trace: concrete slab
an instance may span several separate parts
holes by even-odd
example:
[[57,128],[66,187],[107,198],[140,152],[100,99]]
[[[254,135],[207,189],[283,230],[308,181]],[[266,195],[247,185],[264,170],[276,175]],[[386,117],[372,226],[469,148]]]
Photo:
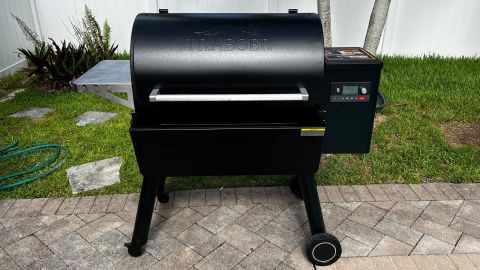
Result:
[[117,115],[117,113],[106,112],[98,111],[88,111],[77,117],[78,123],[75,125],[80,126],[85,126],[89,124],[100,124],[105,122],[109,120]]
[[39,119],[44,117],[48,114],[55,111],[51,108],[46,108],[34,107],[32,108],[21,111],[15,113],[10,115],[10,117],[18,118],[22,118]]
[[73,194],[112,185],[120,181],[120,168],[123,162],[123,157],[115,157],[71,167],[67,169],[67,174],[72,190]]

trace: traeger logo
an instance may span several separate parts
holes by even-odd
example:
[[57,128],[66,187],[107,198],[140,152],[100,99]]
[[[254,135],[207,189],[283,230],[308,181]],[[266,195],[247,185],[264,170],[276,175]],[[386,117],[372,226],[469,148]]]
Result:
[[[224,25],[226,26],[216,26],[204,31],[197,31],[193,33],[201,37],[195,38],[186,38],[186,44],[189,50],[190,51],[259,51],[272,50],[270,43],[270,39],[260,37],[259,29],[253,25],[249,25],[248,27],[240,26]],[[240,37],[234,38],[228,38],[234,34],[235,34]],[[238,32],[242,33],[238,35]]]

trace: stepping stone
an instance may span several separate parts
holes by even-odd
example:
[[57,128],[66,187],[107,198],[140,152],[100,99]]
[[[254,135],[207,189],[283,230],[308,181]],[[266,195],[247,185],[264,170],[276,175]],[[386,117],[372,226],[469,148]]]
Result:
[[20,111],[10,115],[11,117],[18,118],[22,118],[39,119],[44,117],[49,113],[53,112],[54,110],[55,109],[47,108],[39,108],[35,107],[22,111]]
[[100,188],[114,184],[120,181],[120,168],[123,162],[123,157],[115,157],[71,167],[67,169],[67,174],[72,190],[73,194],[84,191]]
[[88,111],[77,117],[78,123],[77,121],[77,126],[84,126],[90,124],[98,124],[103,123],[116,116],[118,114],[116,113],[107,112],[95,111]]
[[3,103],[11,100],[15,98],[16,94],[20,93],[26,90],[23,88],[19,88],[21,89],[17,89],[11,92],[5,96],[0,98],[0,103]]

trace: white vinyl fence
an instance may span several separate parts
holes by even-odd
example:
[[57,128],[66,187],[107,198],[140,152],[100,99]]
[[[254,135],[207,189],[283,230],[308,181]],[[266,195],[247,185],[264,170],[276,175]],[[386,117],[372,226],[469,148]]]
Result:
[[14,1],[6,0],[0,0],[0,75],[10,73],[21,67],[25,64],[24,60],[19,56],[17,48],[21,47],[26,48],[31,48],[30,44],[26,41],[11,14],[17,14],[21,16],[25,23],[35,30],[35,25],[29,0],[18,0]]
[[[285,12],[296,7],[300,12],[316,12],[317,6],[316,0],[14,0],[0,0],[0,74],[14,69],[20,60],[14,52],[16,48],[28,46],[10,13],[17,15],[25,21],[45,40],[50,37],[56,40],[74,40],[71,30],[71,22],[78,22],[82,15],[85,4],[92,9],[99,22],[107,20],[112,29],[112,40],[119,44],[119,51],[129,50],[131,27],[136,14],[143,12],[156,12],[160,9],[169,9],[170,13],[192,12]],[[418,56],[428,54],[435,54],[445,56],[480,56],[480,0],[392,0],[391,8],[378,53],[392,55]],[[331,0],[333,42],[333,46],[362,46],[374,0]]]

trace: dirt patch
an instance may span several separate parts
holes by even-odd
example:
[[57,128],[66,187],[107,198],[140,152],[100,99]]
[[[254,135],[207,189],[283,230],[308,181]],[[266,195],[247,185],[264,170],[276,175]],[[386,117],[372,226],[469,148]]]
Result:
[[376,115],[375,113],[374,124],[374,129],[376,129],[379,125],[387,120],[387,117],[385,115],[377,113]]
[[43,122],[52,118],[52,116],[44,116],[46,117],[31,119],[31,123],[34,124],[39,124]]
[[468,145],[480,148],[480,124],[472,123],[467,123],[455,121],[453,121],[440,125],[440,127],[451,144],[456,147],[466,146]]

